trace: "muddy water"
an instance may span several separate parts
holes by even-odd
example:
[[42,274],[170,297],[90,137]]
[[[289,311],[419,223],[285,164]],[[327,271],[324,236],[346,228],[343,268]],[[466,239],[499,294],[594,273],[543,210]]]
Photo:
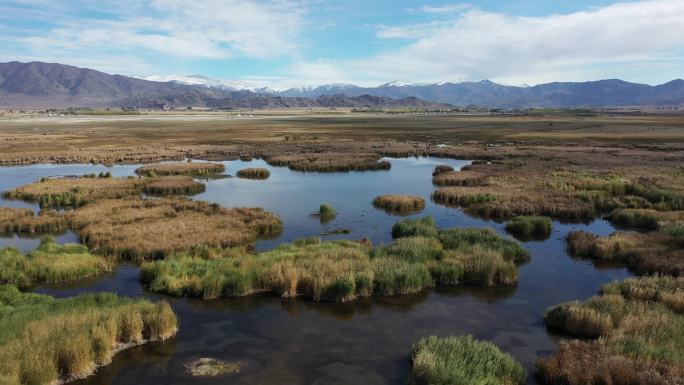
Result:
[[[554,221],[554,231],[549,239],[523,243],[532,255],[531,261],[519,268],[519,284],[513,288],[456,288],[427,290],[417,295],[363,300],[350,304],[320,304],[302,300],[283,302],[280,298],[264,295],[239,299],[206,301],[158,296],[146,292],[138,282],[138,268],[132,265],[121,265],[114,274],[58,287],[40,287],[36,291],[62,297],[90,291],[112,291],[124,295],[168,299],[179,316],[180,332],[173,340],[139,347],[120,353],[111,364],[80,384],[185,383],[276,384],[405,384],[408,368],[408,356],[412,345],[422,336],[470,333],[492,341],[521,361],[532,372],[535,359],[554,350],[560,337],[548,332],[541,316],[548,306],[565,300],[586,298],[596,293],[602,283],[626,277],[630,274],[621,266],[599,265],[571,259],[566,252],[564,238],[570,230],[581,229],[606,236],[615,230],[608,222],[598,220],[588,224],[562,224]],[[285,230],[278,238],[258,241],[257,249],[263,250],[300,237],[317,235],[339,228],[349,228],[352,234],[324,236],[325,239],[369,237],[375,244],[391,242],[390,227],[399,218],[372,207],[371,201],[376,195],[388,193],[409,193],[424,196],[428,201],[424,212],[412,216],[433,215],[440,226],[488,226],[503,234],[503,224],[469,217],[457,209],[441,207],[430,202],[432,168],[441,162],[458,168],[468,162],[427,158],[393,159],[391,171],[325,174],[292,172],[286,168],[273,168],[258,160],[250,162],[226,161],[227,173],[233,175],[242,167],[267,167],[272,175],[266,182],[229,178],[208,180],[206,192],[193,198],[217,202],[225,206],[260,206],[279,215],[283,219]],[[131,175],[136,166],[118,166],[108,169],[98,166],[39,166],[0,169],[0,187],[4,190],[45,176],[110,171],[117,176]],[[201,357],[240,361],[243,366],[239,374],[209,378],[194,378],[185,373],[184,364]],[[321,202],[329,202],[338,210],[337,218],[326,224],[311,216]],[[11,241],[0,239],[0,245],[38,241],[15,238]],[[3,200],[2,205],[36,206]],[[536,383],[531,374],[529,383]]]

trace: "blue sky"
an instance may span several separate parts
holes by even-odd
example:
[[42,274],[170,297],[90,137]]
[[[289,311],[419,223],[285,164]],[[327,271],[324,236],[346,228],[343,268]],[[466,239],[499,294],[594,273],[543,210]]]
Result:
[[615,78],[657,85],[684,75],[684,0],[646,0],[624,1],[590,0],[488,0],[464,2],[453,1],[385,0],[282,0],[262,1],[208,0],[94,1],[4,0],[0,5],[0,61],[39,61],[57,62],[128,75],[166,79],[192,74],[278,87],[340,82],[373,85],[395,80],[410,82],[471,81],[489,79],[506,84],[536,84],[554,81],[577,81]]

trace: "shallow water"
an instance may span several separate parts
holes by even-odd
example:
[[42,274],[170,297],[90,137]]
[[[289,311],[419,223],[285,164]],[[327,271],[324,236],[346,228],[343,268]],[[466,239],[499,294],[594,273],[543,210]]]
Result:
[[[427,290],[417,295],[388,298],[373,298],[349,304],[321,304],[299,299],[285,302],[278,297],[263,295],[228,300],[206,301],[158,296],[146,292],[138,282],[138,268],[132,265],[122,265],[112,274],[59,287],[40,287],[36,291],[62,297],[89,291],[112,291],[124,295],[168,299],[179,316],[180,332],[173,340],[139,347],[120,353],[111,365],[100,369],[96,375],[79,384],[181,383],[288,384],[405,384],[408,370],[408,356],[412,345],[422,336],[470,333],[492,341],[521,361],[530,371],[529,383],[536,383],[531,372],[537,356],[552,353],[559,337],[547,331],[541,317],[548,306],[567,300],[586,298],[596,293],[602,283],[630,276],[624,267],[573,260],[566,252],[564,238],[571,229],[582,229],[604,236],[616,231],[607,221],[597,220],[589,224],[562,224],[554,221],[554,230],[549,240],[524,242],[533,258],[519,268],[519,284],[513,288],[456,288]],[[368,237],[375,244],[391,242],[390,228],[399,218],[374,208],[370,202],[377,195],[391,193],[410,193],[426,197],[426,210],[412,217],[433,215],[440,227],[469,226],[489,226],[503,234],[504,224],[470,217],[458,210],[433,204],[428,198],[432,191],[431,172],[435,165],[445,163],[459,168],[468,162],[431,158],[391,159],[391,171],[327,174],[294,172],[284,168],[272,168],[259,159],[251,162],[225,161],[229,175],[244,167],[267,167],[272,175],[266,182],[231,178],[208,180],[206,192],[193,198],[217,202],[225,206],[260,206],[279,215],[284,223],[285,230],[278,238],[258,241],[256,249],[263,250],[303,236],[312,236],[337,228],[351,228],[351,234],[328,236],[324,239]],[[45,176],[110,171],[116,176],[132,175],[136,165],[109,167],[84,165],[39,166],[0,168],[0,187],[4,190]],[[200,357],[243,361],[245,366],[238,375],[210,378],[192,378],[183,371],[184,363]],[[311,216],[322,202],[330,202],[339,213],[334,220],[326,224]],[[8,243],[6,239],[0,239],[0,246]],[[1,205],[17,202],[0,201]]]

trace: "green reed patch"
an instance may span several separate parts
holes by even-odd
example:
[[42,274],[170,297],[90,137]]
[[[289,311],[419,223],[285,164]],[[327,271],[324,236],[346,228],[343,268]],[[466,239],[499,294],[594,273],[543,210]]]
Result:
[[435,336],[422,338],[413,349],[411,356],[411,370],[408,384],[417,385],[458,384],[491,384],[514,385],[525,383],[527,375],[522,365],[509,355],[499,350],[497,346],[487,341],[479,341],[469,335],[439,338]]
[[152,303],[146,300],[120,297],[109,293],[85,294],[65,299],[57,299],[44,295],[21,293],[13,285],[0,286],[0,383],[10,385],[17,384],[40,385],[74,380],[84,378],[92,374],[98,366],[109,364],[116,351],[148,341],[164,340],[174,335],[177,329],[176,316],[167,302]]
[[35,250],[23,255],[13,248],[6,248],[0,249],[0,284],[11,284],[21,287],[28,287],[37,283],[54,283],[80,279],[98,275],[111,271],[113,263],[102,257],[90,254],[86,246],[75,244],[68,244],[62,245],[55,243],[53,238],[49,236],[44,236],[39,247]]
[[542,216],[519,216],[513,218],[506,226],[506,231],[507,231],[518,236],[528,237],[532,236],[537,237],[548,237],[552,230],[552,222],[550,218]]
[[326,203],[322,203],[319,208],[318,215],[322,218],[333,218],[337,215],[335,210],[330,204]]

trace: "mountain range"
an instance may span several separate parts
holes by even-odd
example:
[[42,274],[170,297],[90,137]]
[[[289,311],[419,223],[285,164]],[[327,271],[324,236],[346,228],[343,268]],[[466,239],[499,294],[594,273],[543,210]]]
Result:
[[193,75],[170,79],[166,77],[162,81],[108,74],[94,70],[60,64],[36,62],[9,62],[0,64],[0,108],[123,107],[141,108],[200,107],[224,108],[361,107],[416,107],[433,108],[453,106],[470,106],[516,108],[540,107],[559,108],[642,106],[684,106],[684,80],[679,79],[655,86],[632,83],[615,79],[585,82],[559,82],[522,87],[497,84],[491,81],[423,84],[388,83],[375,87],[362,87],[350,84],[334,84],[278,90],[266,87],[255,87],[241,81],[228,81]]

